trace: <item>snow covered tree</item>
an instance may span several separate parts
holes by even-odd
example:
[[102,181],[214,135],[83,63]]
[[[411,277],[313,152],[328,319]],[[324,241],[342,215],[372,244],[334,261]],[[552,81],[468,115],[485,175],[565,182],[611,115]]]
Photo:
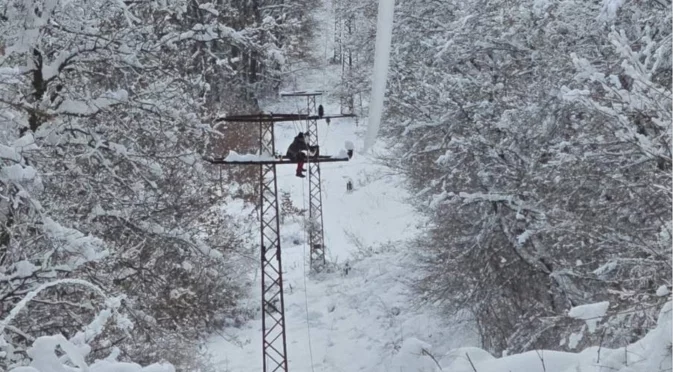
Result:
[[[236,217],[224,213],[227,197],[238,190],[230,173],[224,181],[231,184],[214,188],[217,173],[202,164],[200,154],[213,147],[213,141],[228,141],[230,133],[245,147],[252,137],[211,128],[210,122],[221,111],[232,111],[254,107],[253,96],[263,93],[264,86],[251,87],[236,79],[238,71],[227,64],[242,55],[256,55],[256,63],[272,64],[282,62],[282,52],[263,40],[273,31],[273,22],[244,24],[239,29],[221,22],[213,3],[198,5],[183,1],[121,3],[100,1],[12,0],[1,5],[0,114],[2,128],[0,278],[0,313],[5,314],[26,294],[47,281],[64,278],[84,278],[112,294],[125,294],[123,306],[137,326],[127,333],[109,333],[109,343],[94,343],[88,359],[104,355],[114,346],[120,349],[121,357],[141,363],[166,359],[181,369],[193,362],[195,352],[188,342],[225,323],[238,311],[235,306],[242,289],[240,271],[247,267],[235,255],[249,245]],[[3,338],[14,351],[13,358],[0,363],[26,363],[26,348],[35,339],[61,332],[67,339],[95,316],[96,302],[80,287],[51,287],[43,291],[4,328]],[[274,81],[267,76],[252,81]]]
[[341,82],[332,94],[339,95],[343,112],[361,113],[362,96],[369,88],[371,68],[374,60],[374,44],[376,36],[377,1],[333,0],[332,5],[335,18],[332,62],[341,64]]
[[419,244],[425,248],[428,278],[419,286],[427,301],[443,301],[450,310],[470,309],[475,315],[485,347],[492,351],[519,351],[538,347],[555,348],[577,325],[565,316],[569,307],[602,300],[612,303],[606,334],[584,337],[584,344],[624,345],[652,326],[662,300],[653,293],[659,285],[668,283],[670,273],[671,199],[670,158],[670,79],[671,63],[669,3],[627,4],[617,12],[612,2],[597,4],[571,1],[510,3],[481,1],[458,4],[416,0],[398,4],[390,73],[386,135],[395,140],[400,169],[406,174],[433,226]]
[[98,287],[86,281],[78,279],[61,279],[43,284],[26,294],[0,323],[0,333],[4,333],[7,327],[16,328],[8,326],[19,313],[26,310],[26,306],[37,297],[40,293],[53,287],[70,287],[77,286],[82,287],[92,293],[93,297],[98,297],[102,308],[93,318],[90,323],[83,325],[81,329],[71,337],[66,338],[63,334],[47,335],[30,340],[32,345],[25,350],[17,350],[0,337],[0,356],[11,362],[16,359],[15,352],[25,353],[30,363],[26,366],[14,365],[8,370],[16,372],[41,372],[60,371],[68,369],[95,371],[123,370],[128,371],[161,371],[172,372],[176,370],[172,366],[165,364],[151,364],[144,368],[134,363],[122,363],[118,361],[119,349],[113,348],[111,353],[104,359],[97,360],[89,365],[86,359],[92,351],[91,342],[110,328],[126,331],[132,328],[132,324],[120,311],[122,299],[118,297],[110,298]]

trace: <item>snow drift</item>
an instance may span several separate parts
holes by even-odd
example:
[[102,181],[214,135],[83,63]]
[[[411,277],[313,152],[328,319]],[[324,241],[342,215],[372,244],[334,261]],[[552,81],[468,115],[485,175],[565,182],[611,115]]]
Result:
[[[672,338],[672,302],[667,302],[659,313],[657,327],[640,340],[623,348],[613,349],[590,347],[579,353],[574,353],[545,350],[536,350],[504,357],[496,359],[484,350],[473,347],[454,349],[442,357],[438,365],[434,365],[429,353],[430,346],[416,339],[407,339],[394,359],[394,364],[407,372],[436,372],[440,371],[463,372],[500,372],[504,371],[519,372],[657,372],[671,371],[672,366],[671,352]],[[594,305],[591,312],[598,307]]]

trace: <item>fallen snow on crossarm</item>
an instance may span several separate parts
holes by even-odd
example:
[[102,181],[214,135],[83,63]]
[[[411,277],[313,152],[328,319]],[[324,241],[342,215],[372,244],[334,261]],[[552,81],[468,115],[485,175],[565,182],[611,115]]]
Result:
[[231,151],[224,160],[230,162],[237,162],[260,161],[271,161],[275,160],[273,156],[268,155],[250,154],[239,154],[235,151]]

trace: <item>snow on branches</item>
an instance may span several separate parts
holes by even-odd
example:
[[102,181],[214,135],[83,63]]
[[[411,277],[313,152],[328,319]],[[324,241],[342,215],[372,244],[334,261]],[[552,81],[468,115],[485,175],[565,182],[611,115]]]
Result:
[[[29,302],[33,301],[41,292],[52,287],[81,286],[99,296],[104,308],[94,316],[90,323],[85,326],[68,339],[63,334],[47,335],[32,339],[32,345],[24,351],[30,362],[24,367],[19,362],[25,359],[21,355],[24,350],[16,350],[4,337],[0,337],[0,356],[10,363],[9,371],[18,372],[55,372],[73,368],[84,371],[104,371],[112,369],[122,369],[127,371],[150,372],[174,372],[174,368],[168,364],[153,364],[144,368],[134,363],[121,363],[116,360],[119,354],[119,349],[114,348],[111,354],[102,360],[97,360],[89,366],[86,359],[92,350],[90,343],[96,338],[102,335],[110,320],[114,320],[113,326],[122,331],[126,331],[132,328],[131,322],[120,313],[122,298],[112,297],[108,298],[100,288],[84,280],[74,279],[60,279],[40,285],[30,292],[20,301],[16,305],[5,318],[0,321],[0,334],[3,334],[17,314],[26,308]],[[16,327],[11,327],[11,331],[17,332]]]
[[[277,82],[285,51],[279,32],[288,31],[276,19],[229,11],[240,5],[235,2],[197,4],[181,0],[130,4],[119,1],[10,0],[3,5],[4,21],[0,23],[3,45],[0,69],[0,314],[8,313],[27,294],[50,282],[85,278],[108,293],[126,295],[122,305],[138,326],[127,331],[105,330],[112,341],[93,340],[87,360],[106,356],[116,346],[126,358],[164,357],[182,367],[194,362],[189,342],[226,321],[242,291],[240,270],[244,267],[231,253],[246,247],[246,236],[237,219],[223,211],[224,187],[217,188],[210,169],[199,160],[208,147],[212,132],[210,120],[218,110],[253,106],[252,98]],[[67,347],[66,340],[102,309],[83,286],[49,286],[40,291],[5,327],[3,337],[22,359],[14,362],[26,365],[29,347],[34,341],[61,332],[67,339],[44,341],[51,347]],[[134,339],[142,337],[156,340],[141,347]],[[222,131],[227,138],[237,133]],[[0,357],[0,368],[8,367]],[[230,177],[224,183],[237,184]]]
[[[397,5],[393,40],[387,108],[382,129],[399,156],[389,160],[408,176],[410,186],[417,191],[419,209],[432,218],[432,227],[418,242],[428,275],[422,285],[422,297],[433,304],[442,303],[450,310],[472,310],[482,334],[484,347],[494,352],[558,347],[559,336],[566,338],[582,324],[564,316],[571,307],[607,301],[614,307],[604,320],[607,333],[602,345],[623,345],[630,342],[633,329],[644,331],[654,326],[655,312],[663,301],[655,292],[660,285],[670,285],[671,186],[671,19],[660,15],[670,11],[670,3],[605,1],[603,5],[574,2],[481,2],[437,5],[418,0]],[[575,346],[590,345],[600,337],[597,332],[575,340]]]

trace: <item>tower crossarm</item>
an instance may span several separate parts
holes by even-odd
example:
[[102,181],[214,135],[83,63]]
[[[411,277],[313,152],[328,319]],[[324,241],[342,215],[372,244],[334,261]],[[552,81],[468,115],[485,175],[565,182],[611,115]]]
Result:
[[[261,165],[269,165],[274,164],[278,165],[287,164],[296,164],[299,162],[296,160],[291,160],[285,157],[275,160],[226,160],[226,158],[211,158],[205,157],[202,159],[212,164],[222,164],[245,165],[250,165],[254,164]],[[349,157],[318,157],[320,158],[311,157],[308,162],[315,163],[342,162],[349,161]]]
[[226,116],[217,118],[215,122],[258,123],[261,121],[272,123],[289,122],[311,120],[331,119],[355,117],[353,114],[347,114],[325,115],[321,116],[317,115],[295,114],[277,114],[272,114],[241,115]]

